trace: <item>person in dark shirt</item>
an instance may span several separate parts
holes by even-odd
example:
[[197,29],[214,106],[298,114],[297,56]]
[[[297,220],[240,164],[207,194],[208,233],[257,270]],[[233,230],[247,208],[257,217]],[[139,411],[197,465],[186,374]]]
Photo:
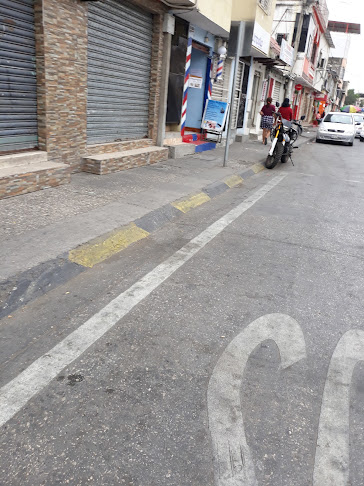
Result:
[[278,111],[282,116],[282,118],[287,119],[285,120],[292,121],[293,119],[293,112],[290,106],[290,103],[288,98],[285,98],[284,101]]
[[268,96],[266,104],[261,108],[260,115],[262,116],[261,121],[260,128],[263,129],[263,144],[267,145],[267,139],[269,135],[273,125],[274,119],[273,114],[275,111],[275,107],[272,103],[272,98]]

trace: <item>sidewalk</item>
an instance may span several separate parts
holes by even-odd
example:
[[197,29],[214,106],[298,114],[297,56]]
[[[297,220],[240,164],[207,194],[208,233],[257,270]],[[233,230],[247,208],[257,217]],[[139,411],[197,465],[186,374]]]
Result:
[[[83,269],[69,261],[68,252],[92,240],[131,223],[169,205],[167,216],[163,215],[164,223],[173,218],[171,203],[184,212],[175,202],[192,194],[205,194],[207,201],[232,185],[223,181],[243,172],[249,176],[263,169],[255,165],[264,162],[268,147],[257,141],[249,141],[245,143],[235,143],[230,146],[228,167],[222,167],[224,148],[183,158],[103,176],[82,173],[74,174],[69,185],[6,199],[0,201],[0,249],[2,257],[0,272],[0,301],[4,305],[9,299],[10,286],[18,294],[29,292],[29,286],[49,287],[48,281],[58,277],[60,282],[51,283],[50,287],[70,278]],[[296,145],[307,143],[315,135],[311,129],[307,129]]]

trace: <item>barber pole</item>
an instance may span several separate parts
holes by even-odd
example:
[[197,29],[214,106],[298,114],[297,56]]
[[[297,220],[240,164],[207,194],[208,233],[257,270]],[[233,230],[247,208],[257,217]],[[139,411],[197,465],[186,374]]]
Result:
[[221,77],[223,72],[223,68],[224,62],[221,58],[218,62],[216,76],[216,81],[219,81]]
[[188,42],[186,62],[185,78],[184,83],[183,101],[182,110],[181,131],[181,135],[184,136],[186,123],[187,107],[188,90],[189,86],[190,70],[191,63],[192,47],[192,39],[193,38],[189,37]]
[[210,100],[212,97],[213,79],[213,63],[211,60],[210,74],[209,79],[209,83],[207,97]]

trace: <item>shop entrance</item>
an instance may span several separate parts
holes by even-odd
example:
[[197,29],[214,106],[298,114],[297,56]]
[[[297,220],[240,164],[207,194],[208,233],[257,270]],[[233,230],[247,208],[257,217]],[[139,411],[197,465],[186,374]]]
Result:
[[190,83],[188,93],[186,125],[186,129],[192,129],[198,132],[201,128],[202,119],[205,101],[205,88],[207,72],[207,66],[209,49],[202,45],[193,41],[192,48],[190,76]]

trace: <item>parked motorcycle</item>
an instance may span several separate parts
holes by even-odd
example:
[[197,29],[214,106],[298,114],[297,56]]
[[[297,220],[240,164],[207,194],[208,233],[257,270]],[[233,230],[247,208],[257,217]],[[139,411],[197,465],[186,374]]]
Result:
[[306,118],[304,114],[303,116],[301,116],[300,120],[293,120],[292,123],[296,125],[299,137],[301,134],[302,136],[303,129],[302,125],[302,121]]
[[293,165],[292,155],[294,142],[298,139],[298,130],[294,124],[282,118],[281,114],[279,113],[275,115],[276,117],[276,122],[273,131],[274,138],[264,166],[268,169],[273,169],[279,162],[286,163],[290,159]]

